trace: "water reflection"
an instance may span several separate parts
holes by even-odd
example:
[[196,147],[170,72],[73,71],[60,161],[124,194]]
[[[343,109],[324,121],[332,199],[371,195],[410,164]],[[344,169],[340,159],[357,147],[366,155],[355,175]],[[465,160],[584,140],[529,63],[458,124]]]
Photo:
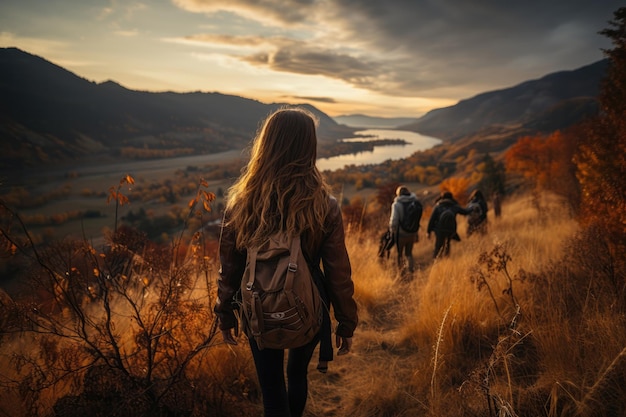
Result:
[[354,154],[341,155],[333,157],[318,159],[317,165],[320,170],[334,170],[342,168],[347,165],[356,165],[379,164],[387,160],[393,160],[405,158],[409,156],[415,152],[429,149],[441,143],[440,139],[427,136],[411,131],[379,129],[370,129],[356,132],[355,134],[371,136],[366,138],[349,138],[343,140],[356,140],[363,141],[389,139],[402,139],[408,143],[404,145],[397,145],[377,146],[371,151],[367,151]]

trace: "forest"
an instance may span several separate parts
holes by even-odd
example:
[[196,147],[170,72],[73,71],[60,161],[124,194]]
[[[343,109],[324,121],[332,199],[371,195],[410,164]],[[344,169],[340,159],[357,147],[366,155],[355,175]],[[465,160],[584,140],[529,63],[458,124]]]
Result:
[[[352,352],[331,362],[327,374],[316,373],[312,361],[306,416],[618,416],[626,414],[626,8],[619,8],[603,33],[614,45],[605,52],[611,64],[599,98],[601,112],[566,131],[522,137],[501,155],[471,154],[441,164],[442,147],[418,153],[404,160],[362,169],[350,168],[326,175],[334,186],[373,187],[371,197],[345,198],[341,202],[360,318]],[[245,343],[225,345],[219,337],[212,309],[215,300],[220,202],[225,189],[212,189],[210,175],[192,167],[172,179],[148,186],[126,173],[104,193],[85,190],[113,211],[102,246],[88,240],[31,233],[38,220],[19,215],[26,198],[22,189],[0,199],[0,269],[18,278],[16,286],[0,292],[0,416],[258,416],[262,406],[250,352]],[[462,205],[474,188],[504,196],[501,216],[489,210],[487,234],[467,236],[460,220],[461,242],[455,242],[449,258],[432,260],[433,241],[424,233],[434,198],[439,191],[451,191]],[[386,227],[395,187],[409,183],[416,190],[437,190],[423,195],[425,210],[414,253],[419,269],[409,278],[395,269],[395,259],[378,258],[378,237]],[[139,185],[146,200],[168,198],[181,203],[169,224],[141,225],[150,215],[127,209],[132,191]],[[45,198],[64,194],[61,188]]]

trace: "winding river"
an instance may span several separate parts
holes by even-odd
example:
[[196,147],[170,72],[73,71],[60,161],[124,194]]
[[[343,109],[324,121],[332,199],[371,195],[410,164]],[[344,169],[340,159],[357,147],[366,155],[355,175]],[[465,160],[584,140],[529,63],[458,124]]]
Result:
[[320,170],[333,170],[340,169],[348,165],[357,165],[378,164],[390,159],[393,160],[405,158],[417,151],[427,150],[441,143],[440,139],[434,138],[410,131],[382,129],[370,129],[356,132],[354,134],[372,136],[367,138],[359,137],[343,139],[346,141],[360,141],[390,139],[401,139],[407,142],[407,144],[399,145],[375,146],[372,151],[361,152],[354,154],[341,155],[328,158],[318,159],[317,165]]

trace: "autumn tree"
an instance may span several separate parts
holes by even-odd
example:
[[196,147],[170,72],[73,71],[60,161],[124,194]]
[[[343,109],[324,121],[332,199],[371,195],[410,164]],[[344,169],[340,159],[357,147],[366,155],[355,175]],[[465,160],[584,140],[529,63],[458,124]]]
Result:
[[508,172],[521,175],[527,185],[535,191],[541,188],[542,184],[546,182],[546,162],[544,138],[541,136],[526,136],[521,138],[506,151],[505,158],[506,168]]
[[530,188],[537,202],[538,196],[541,192],[546,190],[563,197],[573,211],[577,210],[579,199],[579,187],[576,179],[573,158],[579,139],[575,129],[565,132],[556,131],[548,135],[529,136],[520,138],[505,154],[506,171],[519,174]]
[[599,99],[600,103],[600,113],[588,126],[587,133],[582,141],[576,156],[577,174],[582,190],[582,219],[584,224],[595,226],[601,230],[602,235],[612,237],[613,249],[623,256],[626,251],[626,6],[614,11],[614,19],[608,23],[612,26],[600,32],[611,40],[614,47],[603,51],[609,60],[607,75],[604,79]]
[[466,178],[462,177],[452,177],[446,179],[441,183],[439,187],[442,192],[447,191],[451,192],[456,200],[463,204],[467,201],[468,197],[468,192],[470,185],[470,180]]
[[584,252],[587,256],[587,264],[591,262],[594,267],[585,269],[592,282],[604,282],[616,296],[616,302],[611,304],[622,311],[626,310],[626,237],[626,7],[622,7],[614,13],[614,20],[609,22],[611,27],[599,32],[610,38],[614,47],[604,51],[609,61],[607,73],[599,96],[600,110],[599,114],[585,125],[586,131],[582,138],[576,157],[577,173],[581,188],[581,240],[585,243]]
[[381,210],[388,214],[389,214],[389,209],[396,195],[396,190],[401,184],[398,182],[390,182],[377,187],[377,191],[375,197],[375,201]]
[[[18,253],[29,259],[29,295],[2,305],[2,341],[15,345],[10,357],[14,368],[0,379],[0,390],[14,394],[15,404],[3,404],[14,408],[25,407],[28,415],[49,415],[49,395],[59,395],[53,406],[55,416],[101,415],[98,410],[112,408],[110,415],[190,415],[196,404],[193,399],[199,384],[193,384],[193,371],[200,369],[199,357],[202,352],[217,344],[215,318],[210,308],[214,268],[210,258],[205,255],[203,233],[180,233],[169,246],[152,244],[143,234],[116,222],[116,228],[106,237],[106,243],[101,250],[85,240],[65,240],[44,246],[35,244],[19,216],[0,200],[0,214],[13,222],[0,222],[0,241],[9,253]],[[210,211],[214,195],[204,189],[207,185],[203,180],[188,207],[188,221]],[[121,189],[134,181],[126,175],[117,186],[110,189],[109,200],[118,206],[129,201]]]

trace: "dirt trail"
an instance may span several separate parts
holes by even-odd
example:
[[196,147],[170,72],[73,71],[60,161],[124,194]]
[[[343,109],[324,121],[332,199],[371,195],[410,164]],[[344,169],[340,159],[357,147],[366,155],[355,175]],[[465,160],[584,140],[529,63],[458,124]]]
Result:
[[[406,297],[411,293],[410,288],[426,281],[430,268],[429,266],[416,272],[411,280],[398,282],[397,295],[392,304],[387,306],[369,321],[361,322],[355,334],[353,350],[350,354],[334,358],[329,364],[328,373],[322,374],[316,370],[317,360],[317,350],[311,362],[309,377],[309,397],[304,416],[309,417],[329,416],[334,417],[373,415],[372,410],[386,401],[393,403],[395,394],[404,393],[409,399],[412,395],[403,388],[418,370],[413,368],[419,356],[427,354],[428,349],[418,349],[401,340],[401,327],[405,318]],[[415,259],[421,265],[429,265],[430,259]],[[418,399],[412,399],[417,408],[422,408]]]

